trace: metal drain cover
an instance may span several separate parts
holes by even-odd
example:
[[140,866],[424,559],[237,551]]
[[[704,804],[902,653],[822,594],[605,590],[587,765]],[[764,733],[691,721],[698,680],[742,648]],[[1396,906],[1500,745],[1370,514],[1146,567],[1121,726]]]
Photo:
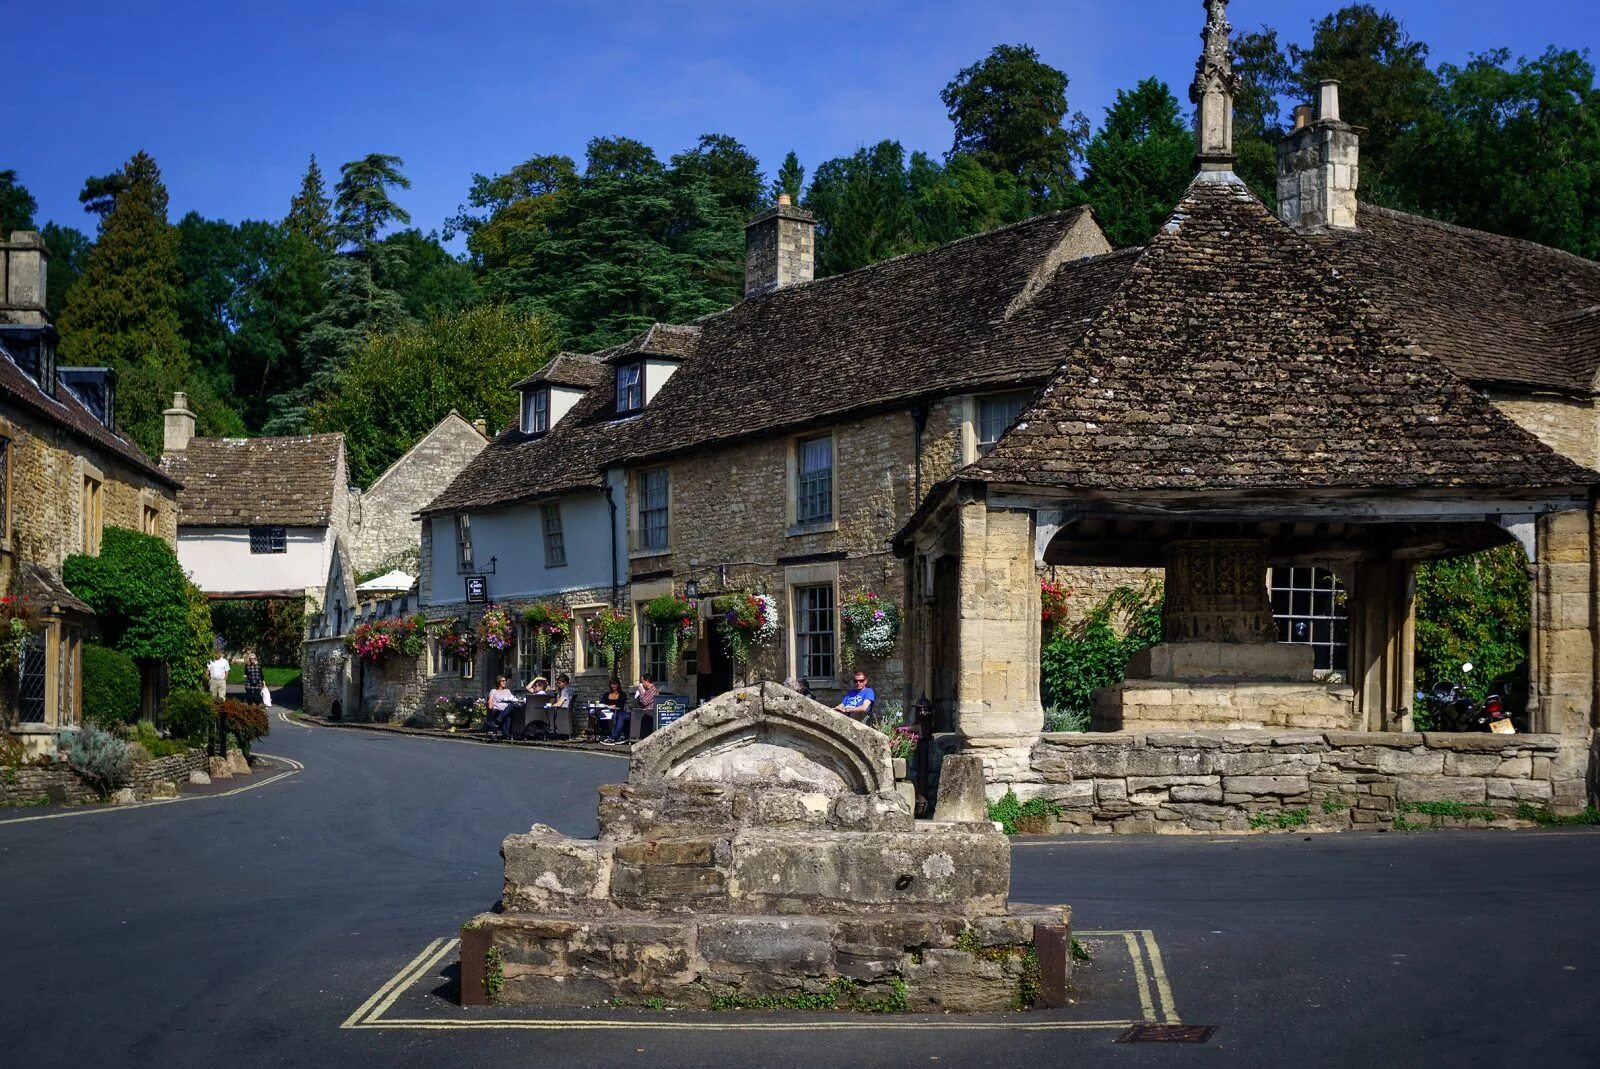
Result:
[[1218,1026],[1200,1025],[1182,1025],[1140,1024],[1130,1028],[1115,1039],[1116,1043],[1185,1043],[1204,1044],[1215,1032]]

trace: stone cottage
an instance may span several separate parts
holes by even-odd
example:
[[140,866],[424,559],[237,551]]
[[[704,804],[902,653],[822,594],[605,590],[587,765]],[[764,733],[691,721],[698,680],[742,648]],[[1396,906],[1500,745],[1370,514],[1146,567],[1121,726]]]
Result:
[[93,624],[93,611],[67,590],[60,578],[61,564],[70,554],[97,554],[103,529],[110,525],[139,530],[176,542],[178,482],[116,429],[116,375],[111,369],[59,367],[56,361],[57,335],[45,317],[46,251],[38,233],[18,232],[0,244],[0,409],[0,593],[24,595],[44,623],[26,642],[18,668],[0,683],[0,722],[31,751],[43,749],[52,734],[81,722],[81,647]]
[[453,409],[365,489],[350,491],[354,496],[351,512],[351,562],[359,575],[397,567],[414,576],[419,573],[420,522],[416,514],[446,488],[487,443],[484,421],[470,422]]

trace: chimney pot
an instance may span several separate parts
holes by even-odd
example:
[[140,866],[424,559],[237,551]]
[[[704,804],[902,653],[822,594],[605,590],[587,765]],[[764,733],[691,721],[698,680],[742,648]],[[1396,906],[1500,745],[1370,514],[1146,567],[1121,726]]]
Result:
[[485,419],[481,417],[472,420],[472,425],[477,432],[482,436],[488,438],[488,427]]
[[777,201],[778,205],[789,206],[792,202],[790,194],[786,193],[782,193],[778,195]]
[[1314,107],[1308,103],[1295,106],[1293,114],[1293,130],[1300,130],[1311,124],[1314,117]]
[[189,409],[186,392],[176,392],[173,398],[173,406],[164,412],[164,431],[163,454],[183,453],[196,433],[196,414]]
[[1339,92],[1340,82],[1332,79],[1319,80],[1318,87],[1317,118],[1319,122],[1341,122]]

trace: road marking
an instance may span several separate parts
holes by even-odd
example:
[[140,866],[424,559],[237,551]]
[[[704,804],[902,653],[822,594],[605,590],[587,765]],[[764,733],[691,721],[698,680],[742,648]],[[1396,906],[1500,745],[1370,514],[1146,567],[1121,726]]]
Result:
[[16,818],[0,819],[0,825],[17,824],[29,822],[77,817],[87,817],[107,813],[122,812],[183,802],[197,802],[226,798],[264,787],[294,775],[306,767],[300,762],[284,757],[262,753],[260,756],[283,762],[291,767],[287,770],[275,774],[265,779],[215,794],[180,796],[168,799],[155,799],[118,806],[106,806],[90,809],[64,811]]
[[[746,1022],[707,1020],[484,1018],[440,1019],[384,1016],[404,995],[459,946],[459,939],[434,940],[376,991],[341,1024],[340,1029],[388,1029],[444,1031],[466,1029],[499,1029],[552,1031],[609,1031],[622,1030],[786,1032],[858,1030],[1031,1031],[1120,1030],[1142,1023],[1180,1024],[1153,931],[1142,930],[1080,931],[1082,938],[1121,939],[1128,948],[1141,1001],[1142,1020],[1029,1021],[1015,1019],[992,1021],[966,1021],[924,1018],[897,1020],[881,1018],[827,1021],[805,1020]],[[1151,993],[1151,971],[1162,1010],[1158,1014]],[[1142,948],[1150,953],[1150,973],[1146,970]]]
[[410,962],[404,966],[388,980],[344,1021],[340,1028],[350,1028],[362,1017],[393,987],[409,976],[416,966],[436,950],[442,939],[436,939],[431,942]]

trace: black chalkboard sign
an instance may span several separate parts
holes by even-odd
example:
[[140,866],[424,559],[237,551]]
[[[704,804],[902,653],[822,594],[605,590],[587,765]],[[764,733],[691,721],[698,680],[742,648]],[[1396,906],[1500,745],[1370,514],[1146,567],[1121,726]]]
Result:
[[487,575],[466,575],[465,580],[466,599],[468,603],[480,604],[488,602],[487,591]]
[[681,718],[688,710],[688,699],[682,695],[662,693],[658,695],[654,707],[657,729],[663,728]]

